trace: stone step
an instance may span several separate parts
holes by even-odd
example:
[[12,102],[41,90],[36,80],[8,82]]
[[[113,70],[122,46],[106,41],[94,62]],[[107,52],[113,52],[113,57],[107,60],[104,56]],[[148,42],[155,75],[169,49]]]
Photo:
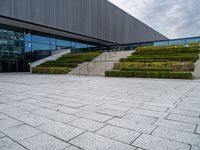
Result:
[[114,63],[120,62],[118,61],[122,58],[125,58],[129,56],[134,52],[132,51],[119,51],[117,52],[106,52],[95,58],[93,61],[86,63],[81,64],[76,68],[69,73],[69,74],[74,75],[79,75],[96,76],[104,76],[105,72],[105,71],[113,69]]

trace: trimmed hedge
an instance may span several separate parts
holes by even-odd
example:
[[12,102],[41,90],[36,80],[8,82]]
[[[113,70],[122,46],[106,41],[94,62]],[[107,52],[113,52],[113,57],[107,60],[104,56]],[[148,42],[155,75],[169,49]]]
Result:
[[192,73],[186,72],[176,72],[158,71],[160,72],[156,71],[124,71],[113,70],[109,71],[106,71],[105,74],[106,77],[131,77],[148,78],[161,78],[178,79],[192,79]]
[[120,62],[158,62],[165,61],[163,62],[168,61],[190,61],[195,62],[198,58],[198,54],[182,54],[178,55],[148,55],[142,56],[144,55],[140,56],[136,55],[130,56],[129,57],[120,59]]
[[78,64],[74,63],[59,62],[57,61],[48,61],[38,66],[39,67],[65,67],[74,68],[78,66]]
[[174,71],[194,71],[194,67],[195,67],[193,62],[179,62],[170,61],[166,62],[122,62],[118,64],[116,64],[114,65],[114,69],[118,70],[122,69],[120,70],[131,70],[137,68],[146,69],[150,68],[151,71],[151,68],[156,68],[153,70],[165,69],[163,70],[168,69],[170,69]]
[[160,49],[150,50],[152,51],[148,50],[138,50],[131,55],[150,55],[155,54],[153,55],[160,54],[178,54],[176,53],[185,54],[183,53],[187,54],[194,53],[199,53],[199,48],[195,47],[186,47],[182,48],[177,48],[164,50]]
[[60,58],[57,60],[60,61],[71,60],[75,60],[79,62],[80,60],[83,61],[89,61],[93,59],[93,58],[98,56],[98,55],[102,53],[98,52],[94,53],[96,52],[90,52],[92,53],[73,53],[64,55]]
[[66,74],[71,71],[71,69],[67,67],[36,67],[32,68],[32,73],[37,74]]
[[195,43],[191,43],[187,45],[189,46],[186,46],[182,44],[173,44],[167,45],[169,44],[165,45],[153,46],[147,46],[137,47],[136,50],[151,50],[149,51],[156,50],[161,50],[162,48],[162,50],[177,49],[183,49],[181,48],[185,49],[183,48],[194,47],[199,47],[199,43],[193,42]]
[[136,51],[139,50],[143,51],[142,50],[146,51],[147,50],[151,51],[154,50],[162,50],[160,49],[165,50],[167,50],[177,48],[184,48],[184,45],[180,44],[170,44],[172,45],[167,45],[153,46],[145,46],[136,48]]
[[173,71],[173,69],[169,68],[122,68],[119,70],[126,71]]

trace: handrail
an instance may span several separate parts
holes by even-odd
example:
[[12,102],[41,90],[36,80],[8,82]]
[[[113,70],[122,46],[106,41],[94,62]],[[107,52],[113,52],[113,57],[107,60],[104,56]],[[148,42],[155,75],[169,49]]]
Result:
[[[89,73],[90,69],[91,69],[90,64],[92,64],[92,69],[96,67],[96,62],[100,62],[98,61],[103,62],[103,56],[105,61],[107,60],[107,53],[103,53],[105,54],[102,54],[99,56],[95,58],[92,58],[94,59],[90,62],[87,62],[85,65],[80,68],[79,69],[79,75],[82,75],[81,71],[86,68],[87,70],[86,69],[87,73]],[[99,59],[101,60],[98,60]]]
[[[95,58],[92,58],[94,59],[90,62],[87,62],[85,65],[80,68],[79,69],[79,75],[84,75],[84,74],[80,72],[84,69],[86,69],[86,74],[88,74],[90,70],[95,68],[96,66],[96,62],[106,62],[108,60],[108,56],[110,58],[112,58],[112,53],[113,51],[116,56],[116,52],[119,50],[117,49],[121,46],[116,46],[107,52],[102,53],[101,55]],[[90,63],[92,66],[93,67],[90,67]]]

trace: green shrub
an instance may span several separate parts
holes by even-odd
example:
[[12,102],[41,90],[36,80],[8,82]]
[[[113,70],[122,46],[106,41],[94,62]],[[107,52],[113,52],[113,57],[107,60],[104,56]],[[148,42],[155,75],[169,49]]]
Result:
[[113,70],[109,71],[106,71],[105,74],[106,77],[133,77],[133,72],[131,71],[124,71]]
[[79,63],[88,62],[92,60],[94,58],[100,55],[100,53],[70,53],[72,54],[68,54],[64,55],[60,58],[56,60],[56,61],[68,63]]
[[147,51],[162,50],[167,50],[177,48],[182,48],[185,46],[183,45],[179,44],[181,45],[168,45],[154,46],[145,46],[136,48],[136,51]]
[[177,48],[164,50],[160,49],[150,50],[138,50],[131,55],[155,55],[170,54],[180,54],[178,53],[182,54],[186,53],[185,54],[195,53],[199,53],[199,49],[196,47],[186,47],[182,48]]
[[119,70],[126,71],[173,71],[173,69],[169,68],[122,68]]
[[198,47],[199,48],[200,47],[199,43],[200,44],[199,42],[193,42],[189,44],[189,47]]
[[78,66],[78,64],[74,63],[69,63],[54,61],[48,61],[38,66],[39,67],[65,67],[74,68]]
[[114,70],[110,71],[106,71],[105,74],[106,77],[131,77],[148,78],[161,78],[178,79],[192,79],[192,73],[186,72],[173,72],[167,71],[163,72],[153,71],[119,71]]
[[76,53],[72,53],[64,55],[58,59],[54,61],[48,61],[38,66],[39,67],[45,67],[47,68],[52,67],[56,68],[59,67],[63,68],[64,67],[70,68],[74,68],[78,66],[78,64],[85,62],[91,61],[94,57],[96,57],[100,54],[102,53],[100,52],[96,51],[98,52],[92,52]]
[[159,70],[160,69],[164,69],[164,70],[168,68],[168,69],[172,69],[174,71],[194,71],[194,67],[195,67],[193,62],[179,62],[169,61],[167,62],[122,62],[115,65],[114,64],[114,69],[118,70],[122,69],[120,70],[130,70],[136,68],[147,69],[148,71],[148,68],[154,68]]
[[198,58],[198,55],[196,54],[182,54],[178,55],[144,55],[146,56],[142,55],[136,55],[130,56],[126,58],[120,59],[120,62],[151,62],[156,61],[154,62],[169,61],[191,61],[195,62]]
[[37,74],[66,74],[71,71],[71,69],[67,67],[36,67],[32,68],[32,73]]

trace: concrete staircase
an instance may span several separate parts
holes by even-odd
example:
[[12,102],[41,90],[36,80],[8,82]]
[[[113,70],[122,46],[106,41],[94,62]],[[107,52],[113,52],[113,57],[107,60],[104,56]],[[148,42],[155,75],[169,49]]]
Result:
[[193,73],[193,77],[197,79],[200,79],[200,56],[199,54],[199,59],[195,64],[195,69]]
[[129,56],[134,52],[132,51],[118,51],[116,52],[105,52],[99,56],[94,59],[92,60],[94,61],[84,63],[80,65],[69,73],[69,74],[74,75],[79,75],[96,76],[104,76],[105,72],[105,71],[110,70],[113,68],[114,63],[118,63],[121,58],[125,58]]
[[30,71],[32,72],[32,68],[37,66],[47,61],[54,60],[58,59],[59,58],[63,55],[70,53],[71,53],[71,50],[69,49],[65,50],[57,50],[52,52],[52,55],[39,60],[31,63],[30,67]]

